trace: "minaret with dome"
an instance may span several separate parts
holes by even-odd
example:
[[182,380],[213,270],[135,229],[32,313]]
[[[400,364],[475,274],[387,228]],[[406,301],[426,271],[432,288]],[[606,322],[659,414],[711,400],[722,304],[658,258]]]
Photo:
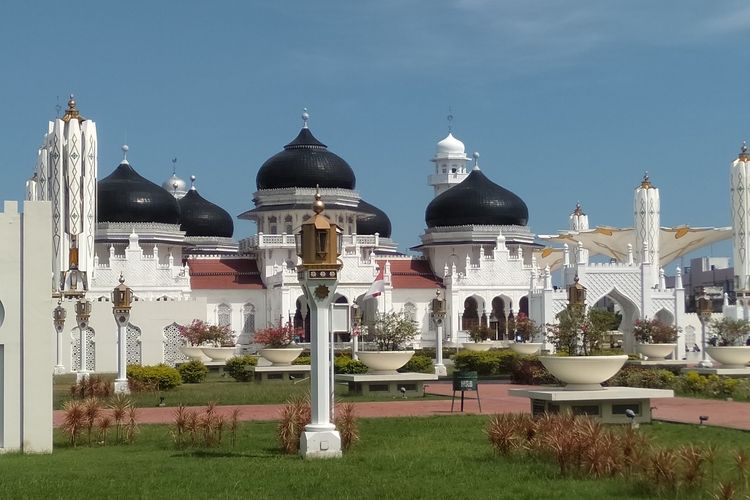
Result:
[[436,152],[431,161],[434,163],[435,172],[428,177],[428,183],[433,186],[435,197],[454,186],[461,183],[469,174],[467,170],[467,163],[469,160],[465,153],[465,144],[453,136],[451,123],[453,119],[452,115],[448,115],[449,127],[449,135],[437,143]]

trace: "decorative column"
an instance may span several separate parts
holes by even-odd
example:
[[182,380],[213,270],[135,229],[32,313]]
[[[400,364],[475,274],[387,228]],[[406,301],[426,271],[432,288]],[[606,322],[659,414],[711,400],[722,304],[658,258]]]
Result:
[[706,348],[707,344],[706,339],[706,327],[711,318],[712,310],[712,302],[704,292],[697,301],[697,311],[701,324],[701,360],[698,365],[700,368],[709,368],[713,367],[711,360],[707,357]]
[[730,193],[734,276],[738,319],[748,319],[747,312],[746,298],[750,296],[750,219],[747,214],[750,206],[750,156],[747,145],[743,143],[739,154],[730,167]]
[[636,249],[647,249],[648,255],[641,254],[640,263],[652,263],[646,277],[646,284],[649,289],[658,284],[658,270],[660,266],[660,199],[659,190],[650,181],[648,174],[646,172],[640,185],[636,188],[634,198],[634,216],[636,239]]
[[331,390],[329,348],[329,340],[331,305],[338,282],[338,273],[342,266],[338,258],[341,253],[342,238],[341,229],[321,213],[326,209],[318,192],[312,207],[315,215],[302,224],[301,229],[296,238],[297,253],[303,262],[298,267],[298,280],[304,291],[310,311],[311,361],[311,423],[306,426],[300,441],[300,453],[303,458],[333,458],[341,456],[341,437],[335,426],[331,421]]
[[115,287],[112,293],[113,313],[118,329],[118,342],[117,361],[118,371],[114,389],[116,394],[120,393],[127,394],[130,392],[126,373],[127,363],[127,345],[126,337],[129,320],[133,294],[131,289],[124,284],[124,279],[121,273],[119,280],[119,285]]
[[80,349],[80,365],[76,377],[77,383],[85,379],[90,375],[86,365],[87,351],[87,332],[91,310],[92,308],[91,302],[82,297],[75,303],[76,319],[77,325],[79,329]]
[[61,300],[58,300],[58,304],[53,311],[53,323],[57,336],[57,344],[56,363],[53,374],[57,375],[65,373],[65,368],[62,362],[62,354],[63,336],[62,338],[66,316],[67,314],[65,309],[61,305]]
[[436,349],[435,372],[436,375],[443,376],[447,375],[447,371],[443,361],[443,322],[446,314],[445,305],[445,301],[441,296],[441,292],[439,288],[436,292],[436,298],[432,300],[432,313],[436,328]]

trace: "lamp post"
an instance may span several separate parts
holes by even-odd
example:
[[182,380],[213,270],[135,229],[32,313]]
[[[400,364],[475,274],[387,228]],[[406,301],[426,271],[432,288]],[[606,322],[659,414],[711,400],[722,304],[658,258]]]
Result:
[[352,334],[352,359],[358,360],[358,345],[359,337],[362,333],[362,312],[360,306],[355,303],[351,306],[354,310],[354,328]]
[[713,365],[710,359],[708,359],[706,351],[706,327],[711,318],[712,310],[712,305],[710,300],[704,293],[697,299],[697,311],[701,324],[701,360],[698,365],[699,367],[706,368],[711,368]]
[[305,458],[329,458],[341,456],[341,437],[335,426],[331,421],[331,402],[330,395],[331,381],[329,377],[328,337],[331,305],[338,282],[338,273],[342,266],[338,259],[342,245],[341,230],[323,214],[325,206],[321,199],[320,194],[316,192],[315,199],[312,207],[315,215],[303,223],[295,238],[297,254],[303,262],[297,267],[299,281],[306,296],[310,312],[311,362],[311,423],[306,426],[300,441],[300,454]]
[[57,336],[57,343],[56,364],[54,368],[54,374],[61,374],[65,373],[65,368],[62,362],[62,333],[63,333],[66,316],[66,310],[61,305],[61,301],[58,299],[58,304],[53,311],[53,323]]
[[441,296],[441,292],[439,288],[436,292],[436,297],[432,301],[432,313],[436,328],[436,351],[435,374],[441,376],[447,375],[447,371],[445,366],[443,363],[443,323],[446,315],[445,306],[445,301]]
[[82,297],[75,303],[76,319],[77,325],[79,329],[80,349],[80,365],[76,377],[76,381],[79,382],[88,377],[89,373],[86,366],[87,356],[87,331],[92,307],[91,302]]
[[127,358],[126,334],[128,325],[133,294],[131,289],[124,284],[124,279],[121,273],[119,280],[119,285],[115,287],[112,293],[113,312],[114,318],[118,327],[118,349],[117,356],[118,368],[117,377],[115,381],[115,393],[120,393],[129,394],[129,390],[126,372]]

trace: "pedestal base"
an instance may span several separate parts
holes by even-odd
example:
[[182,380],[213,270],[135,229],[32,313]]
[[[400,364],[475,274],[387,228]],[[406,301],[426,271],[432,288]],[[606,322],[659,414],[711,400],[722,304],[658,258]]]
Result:
[[76,383],[80,383],[81,382],[89,377],[90,373],[88,370],[80,370],[76,372]]
[[322,431],[306,431],[302,433],[300,440],[300,454],[303,458],[310,459],[317,459],[338,458],[342,456],[341,445],[341,440],[339,432],[335,430],[326,430]]
[[750,377],[750,367],[736,368],[725,368],[720,365],[716,367],[706,367],[686,368],[681,370],[682,373],[695,372],[702,375],[712,375],[736,377]]
[[435,371],[435,375],[442,376],[447,376],[447,370],[444,364],[436,364],[434,365]]
[[130,394],[130,391],[127,379],[124,380],[120,379],[116,379],[114,383],[114,394]]
[[53,370],[53,374],[55,375],[59,375],[67,373],[64,365],[55,365]]

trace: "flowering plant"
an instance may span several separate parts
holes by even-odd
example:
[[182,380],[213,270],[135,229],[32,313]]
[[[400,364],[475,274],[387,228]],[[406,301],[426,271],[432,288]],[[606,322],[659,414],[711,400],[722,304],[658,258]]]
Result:
[[560,352],[573,356],[578,355],[588,356],[593,355],[595,350],[599,349],[605,329],[599,321],[592,320],[591,310],[587,311],[585,306],[579,305],[571,305],[566,309],[557,314],[558,324],[547,324],[548,339]]
[[677,340],[680,330],[677,326],[666,323],[657,319],[636,320],[633,329],[633,334],[636,340],[641,343],[652,344],[666,344],[673,343]]
[[716,339],[713,345],[724,346],[738,346],[745,345],[744,340],[750,332],[750,322],[743,319],[735,319],[724,317],[725,318],[712,320],[709,327]]
[[520,337],[523,342],[527,342],[533,339],[533,337],[540,333],[541,329],[538,325],[523,312],[519,312],[516,318],[515,324],[516,340]]
[[400,349],[406,344],[411,343],[418,334],[417,323],[406,315],[404,311],[394,312],[378,314],[375,322],[367,327],[368,337],[378,345],[378,350],[383,351],[395,351]]
[[254,335],[254,342],[256,343],[263,344],[271,348],[282,348],[292,344],[295,338],[301,337],[302,333],[302,329],[294,327],[290,321],[285,324],[280,324],[274,327],[270,327],[256,331]]
[[181,336],[192,346],[198,346],[206,344],[210,344],[216,346],[234,346],[234,341],[232,336],[233,332],[228,325],[218,326],[220,325],[212,325],[199,319],[195,319],[188,325],[176,325]]
[[478,325],[470,328],[468,335],[471,340],[476,343],[480,343],[485,341],[489,339],[492,333],[491,329],[484,325]]

